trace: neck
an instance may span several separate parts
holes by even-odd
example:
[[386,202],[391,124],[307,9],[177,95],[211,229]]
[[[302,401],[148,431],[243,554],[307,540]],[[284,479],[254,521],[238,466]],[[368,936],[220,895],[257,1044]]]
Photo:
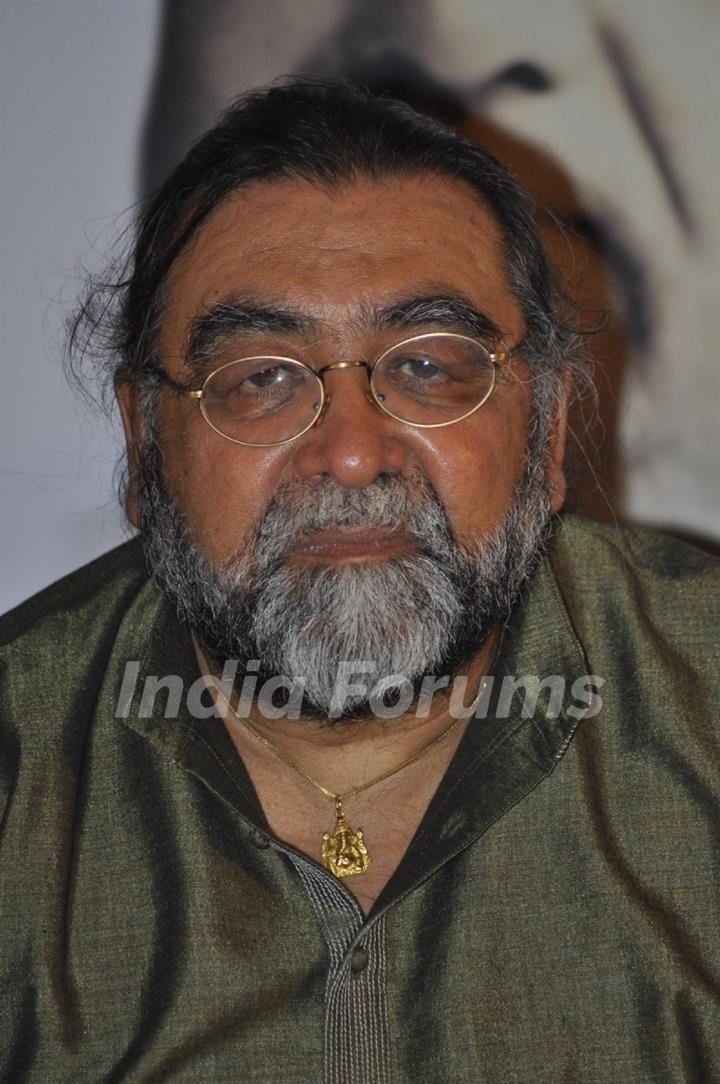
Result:
[[[314,719],[264,719],[255,713],[242,722],[235,716],[229,702],[215,688],[214,695],[229,734],[253,784],[271,832],[344,879],[344,883],[367,914],[408,847],[461,740],[470,717],[453,719],[453,713],[461,715],[462,705],[446,693],[434,699],[425,719],[409,712],[391,720],[371,718],[336,726],[323,725]],[[471,710],[488,668],[492,666],[499,638],[496,630],[466,669],[464,706]],[[199,647],[195,645],[203,674],[215,676]],[[351,865],[363,864],[349,875],[337,871],[346,869]]]
[[[241,716],[257,732],[274,743],[285,755],[313,763],[319,772],[325,764],[330,770],[336,763],[369,765],[362,774],[384,769],[382,761],[395,761],[414,752],[432,741],[471,705],[478,695],[483,679],[494,659],[499,636],[496,628],[463,671],[455,675],[447,687],[437,690],[431,700],[427,697],[419,712],[416,700],[406,712],[392,718],[368,716],[361,719],[323,720],[309,717],[268,719],[261,713],[255,696],[249,705],[239,703],[240,692],[238,688],[228,697],[233,710],[241,709]],[[239,730],[246,730],[211,684],[218,708],[234,740]],[[202,675],[220,680],[222,667],[214,660],[209,659],[195,640],[195,648]]]

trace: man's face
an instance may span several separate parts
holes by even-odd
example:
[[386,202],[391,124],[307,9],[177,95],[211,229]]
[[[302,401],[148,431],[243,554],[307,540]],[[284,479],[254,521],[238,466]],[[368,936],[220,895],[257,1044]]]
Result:
[[[466,323],[431,322],[417,307],[418,319],[398,321],[378,320],[377,314],[417,299],[462,300],[499,330],[503,346],[514,347],[523,333],[523,316],[506,282],[499,230],[469,189],[459,182],[427,175],[379,182],[357,181],[333,192],[298,180],[256,184],[228,197],[215,211],[172,269],[159,338],[160,357],[167,373],[179,382],[198,381],[187,360],[197,322],[218,305],[291,312],[302,317],[303,327],[252,328],[224,320],[220,333],[205,341],[200,375],[238,357],[269,354],[297,357],[317,369],[338,361],[365,359],[370,362],[399,340],[435,330],[469,333]],[[471,551],[503,524],[525,467],[532,390],[526,365],[518,358],[485,405],[460,423],[435,429],[417,429],[384,415],[366,399],[367,377],[364,369],[339,369],[325,375],[330,404],[320,424],[288,444],[257,449],[232,443],[207,426],[195,402],[163,390],[158,404],[157,439],[163,458],[164,483],[205,563],[222,568],[257,542],[257,529],[274,495],[318,487],[346,493],[371,491],[388,478],[417,488],[417,481],[437,498],[458,551]],[[385,564],[413,556],[413,544],[400,537],[342,540],[335,532],[306,538],[283,559],[300,570],[375,566],[381,576]],[[551,509],[562,504],[562,424],[554,427],[545,464]],[[133,416],[132,395],[123,393],[125,414]],[[142,434],[142,422],[135,416],[134,433]]]

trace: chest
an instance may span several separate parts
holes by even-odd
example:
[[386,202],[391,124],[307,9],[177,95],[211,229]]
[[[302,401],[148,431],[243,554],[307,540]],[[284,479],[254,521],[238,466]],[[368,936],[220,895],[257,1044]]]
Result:
[[345,855],[345,867],[363,870],[341,877],[343,884],[355,897],[366,915],[400,863],[419,827],[456,747],[456,740],[451,740],[432,757],[411,765],[400,773],[342,801],[343,824],[338,823],[334,801],[276,761],[249,747],[243,748],[243,759],[272,834],[328,869],[328,856],[341,857],[334,865],[342,870]]
[[351,864],[365,870],[341,878],[345,887],[354,895],[364,912],[368,912],[398,866],[419,826],[438,781],[419,780],[412,789],[404,785],[386,788],[382,796],[360,795],[344,801],[342,811],[349,833],[339,832],[334,803],[323,795],[303,792],[289,783],[279,788],[277,778],[271,783],[264,773],[256,773],[253,780],[258,797],[273,834],[317,862],[323,862],[323,849],[346,850]]

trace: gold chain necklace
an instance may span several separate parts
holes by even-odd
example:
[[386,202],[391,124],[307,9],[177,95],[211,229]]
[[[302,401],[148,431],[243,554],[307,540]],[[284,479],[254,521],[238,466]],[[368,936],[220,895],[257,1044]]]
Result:
[[332,791],[316,780],[292,759],[286,756],[269,740],[238,714],[222,690],[216,686],[217,690],[238,722],[281,761],[296,772],[317,790],[335,803],[336,823],[334,833],[324,832],[321,844],[321,859],[323,866],[339,878],[366,872],[372,860],[365,843],[363,829],[354,831],[345,819],[342,808],[342,802],[397,774],[426,755],[452,733],[462,722],[471,717],[487,685],[487,677],[483,677],[476,696],[472,702],[465,710],[446,730],[427,745],[398,766],[365,783],[339,794]]

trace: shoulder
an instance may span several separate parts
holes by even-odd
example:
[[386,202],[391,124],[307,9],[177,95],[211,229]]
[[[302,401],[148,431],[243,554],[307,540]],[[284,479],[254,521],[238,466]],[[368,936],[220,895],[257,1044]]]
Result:
[[549,557],[555,580],[579,639],[596,655],[609,662],[609,656],[624,658],[627,666],[631,657],[646,674],[671,667],[678,677],[699,671],[710,677],[720,663],[720,643],[717,633],[720,622],[720,560],[680,540],[651,529],[602,524],[570,515],[563,517],[551,544]]
[[27,741],[33,734],[41,743],[65,740],[60,735],[82,730],[83,721],[89,717],[120,627],[140,599],[147,595],[149,583],[139,541],[134,539],[53,584],[0,618],[0,743],[18,743],[22,732]]
[[589,573],[601,574],[607,571],[618,572],[623,569],[628,572],[634,567],[640,573],[666,581],[684,581],[689,585],[694,581],[704,579],[717,586],[720,582],[720,558],[711,555],[684,541],[655,529],[594,521],[575,514],[567,514],[561,518],[553,543],[562,553],[563,559],[570,563],[583,563]]
[[156,609],[158,593],[147,576],[139,540],[132,540],[65,577],[0,618],[0,823],[9,816],[9,801],[23,805],[23,794],[43,793],[44,801],[62,793],[79,774],[101,689],[107,683],[111,658],[119,652],[136,650],[126,644],[143,640]]
[[659,614],[670,616],[689,611],[700,602],[704,613],[720,609],[720,560],[683,541],[653,529],[604,524],[573,515],[562,517],[551,546],[550,559],[557,579],[578,594],[596,602],[605,600],[616,605],[626,603],[651,607]]
[[139,539],[133,538],[81,568],[67,575],[0,617],[0,653],[12,652],[27,646],[43,644],[50,648],[66,650],[70,647],[66,637],[74,631],[79,638],[85,638],[90,630],[112,619],[113,612],[123,610],[123,603],[145,583],[147,577]]

